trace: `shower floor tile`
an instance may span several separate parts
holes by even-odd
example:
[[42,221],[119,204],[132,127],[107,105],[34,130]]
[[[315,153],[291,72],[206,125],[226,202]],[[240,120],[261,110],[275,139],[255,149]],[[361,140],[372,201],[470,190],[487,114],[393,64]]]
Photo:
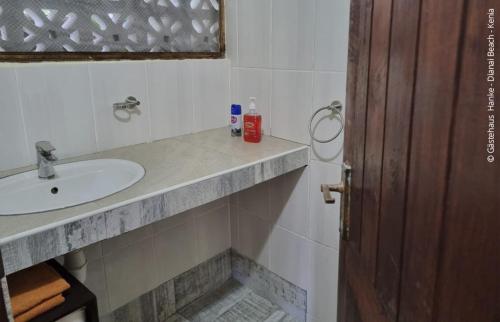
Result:
[[234,280],[229,280],[219,289],[198,299],[181,309],[173,316],[168,319],[168,322],[298,322],[284,312],[280,307],[273,303],[254,293],[253,291]]

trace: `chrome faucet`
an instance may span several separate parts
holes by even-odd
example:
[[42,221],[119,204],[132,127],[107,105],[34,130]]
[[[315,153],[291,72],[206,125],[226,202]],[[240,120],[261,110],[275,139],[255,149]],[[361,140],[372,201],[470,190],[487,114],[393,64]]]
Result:
[[37,160],[38,174],[39,178],[47,179],[55,177],[55,171],[53,166],[53,162],[57,160],[56,156],[52,153],[55,149],[50,142],[46,141],[40,141],[35,144],[37,152]]

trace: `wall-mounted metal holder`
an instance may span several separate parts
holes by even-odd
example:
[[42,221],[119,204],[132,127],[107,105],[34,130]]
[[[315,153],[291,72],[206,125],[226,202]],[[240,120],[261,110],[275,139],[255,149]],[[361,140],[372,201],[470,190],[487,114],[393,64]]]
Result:
[[131,96],[128,96],[124,102],[113,103],[113,109],[116,110],[126,110],[130,111],[135,109],[140,105],[140,101],[138,101],[135,97]]
[[[309,133],[312,140],[321,143],[328,143],[336,139],[343,132],[344,126],[344,119],[342,115],[342,103],[338,100],[334,101],[328,106],[317,109],[312,115],[309,121]],[[320,139],[316,138],[314,132],[316,127],[313,128],[313,122],[315,118],[318,114],[326,109],[331,112],[332,116],[336,117],[339,122],[340,127],[338,131],[331,137],[327,139]]]
[[323,195],[325,203],[330,204],[335,203],[335,198],[331,194],[332,191],[342,194],[341,204],[340,223],[340,232],[342,240],[349,240],[350,220],[350,206],[351,184],[352,169],[350,165],[345,162],[342,167],[342,179],[341,183],[332,185],[328,184],[321,184],[321,191]]

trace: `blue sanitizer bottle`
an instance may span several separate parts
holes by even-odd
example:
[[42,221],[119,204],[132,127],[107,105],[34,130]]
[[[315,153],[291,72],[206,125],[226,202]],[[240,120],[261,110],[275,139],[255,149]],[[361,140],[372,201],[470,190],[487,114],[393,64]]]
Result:
[[242,134],[242,118],[241,105],[235,104],[234,103],[231,107],[231,135],[234,136],[241,136]]

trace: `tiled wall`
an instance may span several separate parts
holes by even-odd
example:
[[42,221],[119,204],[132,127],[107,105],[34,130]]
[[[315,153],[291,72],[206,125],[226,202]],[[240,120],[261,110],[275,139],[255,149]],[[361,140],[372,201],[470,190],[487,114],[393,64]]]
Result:
[[[228,55],[231,61],[231,91],[232,101],[247,105],[249,96],[257,96],[258,109],[263,115],[265,131],[275,136],[312,145],[311,163],[308,168],[260,185],[231,197],[231,215],[232,245],[241,253],[257,261],[274,272],[308,291],[308,320],[316,322],[336,321],[337,284],[339,245],[338,223],[339,219],[339,204],[331,205],[324,204],[320,190],[320,183],[337,183],[341,176],[343,136],[328,144],[312,144],[308,134],[308,121],[314,109],[330,104],[335,98],[345,103],[348,34],[349,0],[227,0],[227,35]],[[327,138],[337,131],[339,125],[335,120],[323,119],[315,130],[318,137]]]
[[[50,140],[57,149],[57,157],[64,158],[129,145],[136,144],[222,126],[228,124],[227,112],[230,98],[230,63],[228,59],[218,60],[209,60],[118,62],[8,64],[0,64],[0,110],[2,114],[0,118],[0,171],[35,163],[34,142],[41,140]],[[140,114],[133,114],[129,121],[121,121],[113,114],[112,103],[123,101],[128,96],[134,96],[141,101]],[[128,118],[126,114],[118,113],[117,117]]]
[[99,311],[101,316],[113,311],[201,263],[230,248],[229,204],[227,198],[224,198],[156,223],[104,241],[85,248],[88,262],[88,268],[86,285],[97,295]]
[[[256,95],[266,134],[311,145],[307,129],[308,120],[314,109],[328,104],[335,99],[345,100],[345,89],[349,0],[227,0],[227,38],[228,60],[80,63],[0,64],[0,152],[0,171],[34,163],[34,142],[43,139],[53,142],[60,158],[154,140],[226,125],[229,102],[241,102],[246,110],[248,97]],[[311,164],[308,168],[260,185],[231,197],[230,214],[231,238],[230,242],[228,203],[225,199],[156,224],[92,246],[86,250],[89,258],[88,286],[98,295],[101,313],[109,312],[230,246],[276,273],[308,291],[309,322],[334,322],[336,314],[338,245],[338,205],[324,205],[319,189],[320,183],[334,183],[340,180],[343,137],[334,142],[327,144],[312,144]],[[142,101],[140,115],[133,115],[130,122],[120,122],[113,116],[111,104],[131,95]],[[316,134],[323,139],[338,129],[338,123],[327,119],[319,124]]]

